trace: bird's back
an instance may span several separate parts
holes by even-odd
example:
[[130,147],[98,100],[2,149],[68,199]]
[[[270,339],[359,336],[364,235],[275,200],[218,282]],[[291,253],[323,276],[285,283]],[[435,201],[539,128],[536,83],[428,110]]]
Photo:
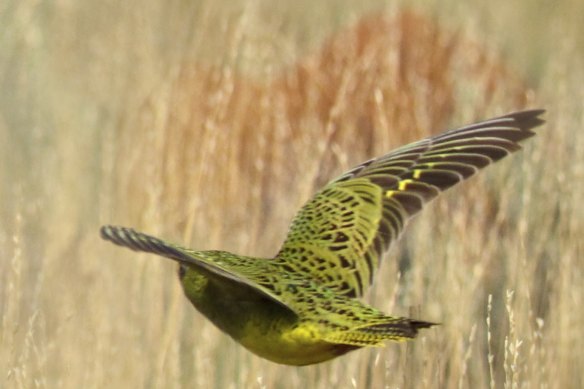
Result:
[[102,228],[102,236],[115,243],[137,250],[151,252],[177,260],[180,264],[179,274],[185,295],[198,310],[207,317],[219,328],[254,353],[277,363],[303,365],[325,361],[360,347],[382,345],[384,340],[400,340],[414,337],[418,329],[428,327],[433,324],[402,318],[390,317],[356,299],[339,294],[302,272],[290,272],[282,261],[243,256],[221,251],[194,251],[127,228],[107,226]]

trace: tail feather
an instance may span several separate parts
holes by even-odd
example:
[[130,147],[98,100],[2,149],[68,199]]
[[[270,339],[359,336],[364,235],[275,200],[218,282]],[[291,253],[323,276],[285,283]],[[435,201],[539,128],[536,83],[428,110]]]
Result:
[[416,330],[421,329],[430,328],[434,326],[439,325],[439,323],[427,322],[426,321],[412,320],[410,318],[410,323],[414,328]]
[[361,347],[370,346],[383,346],[385,341],[389,340],[396,341],[402,341],[415,338],[419,329],[428,328],[439,324],[435,323],[422,321],[405,318],[393,318],[391,316],[387,322],[368,325],[347,331],[331,333],[325,337],[328,342]]
[[400,318],[398,319],[392,318],[393,320],[385,323],[369,325],[365,327],[359,328],[359,332],[378,335],[386,339],[392,339],[415,338],[419,329],[429,328],[438,324],[436,323],[409,319],[407,318]]

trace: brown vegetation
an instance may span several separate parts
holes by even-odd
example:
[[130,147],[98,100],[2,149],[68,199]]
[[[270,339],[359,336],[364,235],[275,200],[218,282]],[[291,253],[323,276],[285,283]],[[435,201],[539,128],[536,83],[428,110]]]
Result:
[[[304,18],[282,11],[285,2],[246,2],[241,10],[229,2],[140,1],[60,2],[38,8],[37,2],[8,0],[8,15],[0,26],[0,83],[0,217],[0,387],[189,387],[214,388],[373,387],[583,387],[584,274],[582,270],[584,169],[583,100],[584,67],[576,54],[580,25],[569,27],[566,18],[547,13],[544,18],[555,30],[536,35],[541,26],[524,33],[533,53],[543,47],[531,37],[549,35],[558,43],[539,55],[541,74],[530,75],[540,83],[534,93],[498,54],[468,31],[481,31],[471,16],[444,28],[444,18],[397,8],[363,16],[355,1],[346,11],[326,2],[301,2]],[[100,224],[125,224],[199,249],[224,249],[243,254],[274,255],[295,212],[321,184],[354,164],[444,128],[540,103],[548,110],[548,124],[519,152],[429,205],[386,259],[369,299],[379,309],[443,323],[412,342],[353,352],[330,363],[297,369],[260,360],[227,338],[193,310],[180,292],[173,263],[113,248],[98,239]],[[323,24],[332,11],[355,18],[306,53],[290,32],[315,24],[309,31],[328,31]],[[515,3],[505,7],[501,1],[495,17],[484,15],[485,23],[534,19]],[[251,74],[242,51],[253,56],[260,70]],[[578,4],[557,5],[567,16]],[[270,56],[296,59],[282,65]]]
[[[144,217],[143,209],[152,201],[141,172],[151,159],[153,154],[142,150],[155,150],[157,166],[152,166],[161,185],[155,201],[165,215],[165,226],[174,224],[182,232],[192,215],[205,219],[197,210],[186,211],[175,204],[188,204],[194,193],[204,194],[197,201],[211,202],[204,207],[220,209],[223,205],[236,204],[244,211],[221,216],[260,220],[260,225],[271,218],[270,204],[287,201],[296,204],[337,174],[352,165],[453,125],[491,115],[496,104],[511,110],[526,107],[529,90],[494,54],[460,32],[447,31],[422,13],[406,10],[393,15],[379,14],[366,16],[329,38],[320,50],[301,59],[293,67],[276,71],[270,80],[262,82],[238,73],[229,67],[182,63],[180,73],[165,91],[155,91],[138,112],[124,123],[117,164],[124,165],[128,162],[127,149],[139,150],[127,175],[119,175],[120,201],[124,209],[133,208],[133,218]],[[169,97],[164,113],[154,110],[161,96]],[[153,136],[144,137],[153,128],[153,121],[164,120]],[[238,181],[249,183],[242,188],[232,183]],[[260,213],[250,216],[248,209],[258,209]],[[225,221],[242,226],[245,221]],[[213,169],[221,169],[221,174],[213,174]],[[196,186],[204,187],[209,196]]]

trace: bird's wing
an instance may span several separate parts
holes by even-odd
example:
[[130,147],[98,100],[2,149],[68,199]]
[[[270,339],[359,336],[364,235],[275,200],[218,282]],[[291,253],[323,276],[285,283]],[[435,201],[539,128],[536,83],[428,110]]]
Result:
[[305,273],[332,289],[349,297],[360,297],[371,284],[382,255],[397,238],[408,220],[422,209],[423,205],[434,198],[442,191],[471,176],[480,169],[519,149],[518,142],[534,135],[533,128],[542,124],[543,120],[539,118],[544,110],[530,110],[510,114],[449,131],[402,147],[376,159],[369,160],[347,172],[329,183],[312,198],[299,212],[292,223],[286,241],[275,259],[290,271]]
[[[210,252],[198,252],[167,242],[155,237],[124,227],[106,225],[101,228],[101,237],[117,245],[129,248],[133,250],[156,254],[193,267],[202,274],[212,279],[238,284],[242,288],[246,288],[280,305],[292,313],[296,314],[295,310],[280,297],[274,290],[270,289],[268,279],[262,284],[262,274],[253,266],[246,266],[253,258],[245,257],[237,257],[231,254],[215,252],[218,255],[209,255]],[[222,258],[221,254],[228,255]]]

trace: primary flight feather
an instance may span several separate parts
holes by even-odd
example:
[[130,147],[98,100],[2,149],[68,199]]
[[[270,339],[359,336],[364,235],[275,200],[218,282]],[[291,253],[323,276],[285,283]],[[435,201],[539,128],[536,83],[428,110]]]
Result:
[[492,163],[519,149],[519,142],[534,135],[533,129],[543,123],[543,110],[530,110],[513,113],[445,132],[399,148],[378,158],[366,161],[324,186],[296,215],[284,244],[276,257],[268,259],[242,256],[222,251],[194,251],[124,227],[107,226],[101,227],[101,237],[118,245],[163,256],[180,263],[179,276],[186,296],[194,306],[218,327],[257,355],[279,363],[294,365],[306,365],[328,360],[360,347],[383,345],[385,340],[403,340],[415,337],[419,329],[430,327],[433,323],[388,315],[358,300],[371,285],[383,254],[399,236],[408,220],[440,193]]

